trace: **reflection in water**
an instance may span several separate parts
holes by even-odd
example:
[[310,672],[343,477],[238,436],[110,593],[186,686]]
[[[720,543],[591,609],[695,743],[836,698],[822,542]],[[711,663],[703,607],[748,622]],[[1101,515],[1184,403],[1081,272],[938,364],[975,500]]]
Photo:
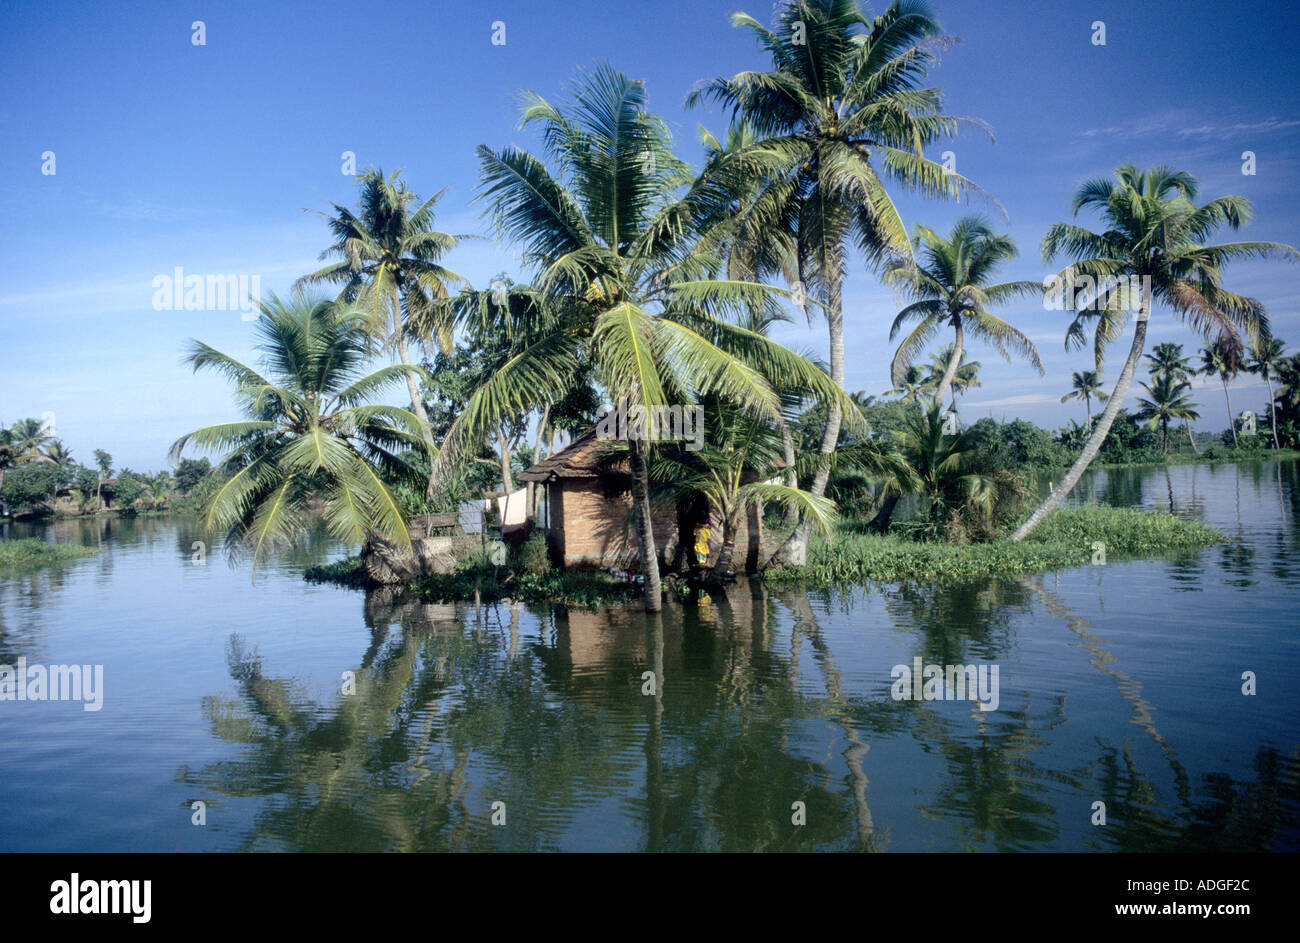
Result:
[[883,850],[882,844],[876,841],[874,825],[867,799],[868,778],[863,769],[863,760],[869,748],[861,739],[857,725],[851,717],[851,704],[844,694],[842,677],[810,606],[807,593],[789,593],[783,599],[793,614],[797,631],[808,636],[823,677],[827,696],[826,711],[843,733],[846,745],[842,754],[850,776],[855,820],[860,849],[866,851]]
[[[1207,551],[1028,578],[939,587],[903,584],[804,592],[745,581],[649,615],[632,608],[580,612],[557,606],[428,604],[391,591],[364,593],[302,584],[302,567],[344,552],[322,537],[268,566],[255,585],[216,554],[201,571],[191,564],[199,529],[182,519],[59,521],[23,533],[103,546],[103,554],[64,569],[0,580],[0,660],[104,660],[114,685],[94,725],[55,727],[77,775],[51,769],[48,730],[56,715],[0,710],[0,739],[18,750],[0,781],[0,823],[15,809],[33,818],[20,837],[0,830],[0,848],[37,848],[53,834],[86,849],[119,850],[152,841],[222,850],[593,850],[663,851],[1106,850],[1300,850],[1297,729],[1276,680],[1300,670],[1289,639],[1300,594],[1297,466],[1269,469],[1183,466],[1092,475],[1085,486],[1099,499],[1206,517],[1239,540]],[[889,669],[915,657],[933,665],[1000,665],[1000,709],[986,713],[968,701],[894,701]],[[1244,664],[1270,670],[1259,700],[1221,693]],[[89,790],[75,801],[43,799],[56,775]],[[190,830],[184,811],[195,798],[208,802],[208,829]],[[1095,800],[1107,803],[1108,826],[1088,824]],[[122,819],[150,825],[135,840]],[[348,672],[355,672],[355,693],[342,690]]]
[[1117,690],[1132,709],[1131,722],[1143,729],[1158,746],[1174,776],[1179,809],[1163,808],[1153,780],[1141,771],[1135,753],[1126,741],[1121,750],[1104,745],[1100,759],[1102,798],[1108,810],[1107,827],[1097,829],[1089,847],[1109,846],[1114,850],[1130,852],[1175,851],[1193,849],[1204,851],[1300,850],[1300,748],[1285,756],[1271,746],[1260,746],[1254,757],[1255,782],[1239,782],[1222,772],[1204,775],[1201,790],[1210,796],[1199,803],[1193,800],[1189,773],[1177,757],[1173,746],[1154,724],[1155,709],[1143,696],[1141,683],[1115,667],[1116,659],[1092,631],[1092,624],[1065,605],[1060,598],[1043,587],[1039,578],[1023,580],[1039,597],[1046,611],[1062,620],[1080,638],[1082,647],[1090,653],[1090,665],[1114,680]]
[[991,580],[987,582],[940,586],[924,584],[902,584],[895,590],[886,592],[886,606],[897,625],[923,632],[923,647],[920,653],[927,664],[961,664],[973,658],[985,660],[996,659],[1008,653],[1012,644],[1015,620],[1029,611],[1027,592],[1014,580]]
[[1021,580],[1023,585],[1036,593],[1045,610],[1052,615],[1065,621],[1067,628],[1081,639],[1080,645],[1090,654],[1090,665],[1114,680],[1121,695],[1132,708],[1131,722],[1142,728],[1159,747],[1171,767],[1178,785],[1179,800],[1186,804],[1188,791],[1187,772],[1178,761],[1170,744],[1155,726],[1153,718],[1154,708],[1143,698],[1141,684],[1115,667],[1116,658],[1105,648],[1104,641],[1095,635],[1090,622],[1067,607],[1061,599],[1042,585],[1041,578]]

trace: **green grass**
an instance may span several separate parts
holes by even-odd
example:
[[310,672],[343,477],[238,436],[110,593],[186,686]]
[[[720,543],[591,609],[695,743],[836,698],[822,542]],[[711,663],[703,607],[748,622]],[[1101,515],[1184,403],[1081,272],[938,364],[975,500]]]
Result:
[[97,549],[68,544],[52,544],[37,538],[0,541],[0,573],[24,573],[51,566],[65,565],[99,553]]
[[776,582],[796,581],[817,586],[900,581],[955,582],[1063,569],[1092,563],[1097,541],[1104,546],[1106,561],[1198,549],[1228,539],[1210,526],[1164,513],[1099,507],[1055,511],[1025,542],[998,541],[965,545],[911,540],[891,535],[838,533],[832,546],[819,539],[810,547],[806,566],[766,572],[765,579]]
[[[431,602],[473,601],[476,590],[482,603],[511,598],[533,603],[555,602],[575,608],[592,608],[624,602],[639,597],[640,587],[601,572],[581,571],[555,571],[539,574],[503,567],[499,569],[471,562],[450,575],[433,575],[416,579],[408,588],[422,599]],[[304,574],[305,580],[315,583],[330,583],[362,589],[367,585],[359,554],[327,565],[310,567]]]

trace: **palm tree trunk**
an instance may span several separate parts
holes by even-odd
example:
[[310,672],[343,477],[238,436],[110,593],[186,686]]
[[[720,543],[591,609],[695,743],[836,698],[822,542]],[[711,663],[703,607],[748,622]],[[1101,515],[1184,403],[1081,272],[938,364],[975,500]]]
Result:
[[[826,276],[828,294],[826,314],[829,335],[830,376],[838,389],[844,389],[844,354],[842,296],[842,247],[837,241],[828,254],[829,267]],[[783,565],[802,566],[806,561],[807,549],[813,526],[812,520],[805,515],[776,556]],[[827,420],[819,454],[824,457],[833,454],[838,443],[842,414],[838,401],[831,401],[828,405]],[[808,490],[816,496],[824,496],[829,479],[831,468],[829,460],[819,465]]]
[[[545,457],[542,452],[542,444],[551,406],[547,404],[544,408],[538,423],[533,455],[534,463],[540,463]],[[527,516],[530,521],[536,521],[540,507],[540,501],[541,489],[533,482],[528,482],[527,487]]]
[[1085,392],[1084,395],[1086,411],[1086,425],[1089,429],[1091,425],[1090,394]]
[[1195,439],[1190,428],[1190,421],[1184,418],[1184,424],[1194,455],[1200,455],[1196,445]]
[[1230,428],[1234,444],[1234,448],[1239,448],[1239,443],[1235,426],[1235,419],[1231,405],[1231,403],[1226,376],[1221,376],[1221,380],[1223,385],[1227,405]]
[[1149,289],[1144,287],[1134,329],[1133,342],[1127,359],[1119,375],[1106,407],[1080,455],[1063,478],[1034,512],[1012,535],[1012,541],[1021,541],[1031,533],[1051,511],[1055,509],[1073,489],[1101,448],[1128,391],[1135,371],[1143,351],[1149,321],[1151,300]]
[[900,495],[891,493],[886,495],[878,511],[869,526],[874,531],[880,533],[886,532],[895,509],[900,500]]
[[1271,375],[1266,374],[1265,378],[1268,385],[1270,396],[1270,422],[1273,442],[1275,451],[1280,450],[1276,429],[1276,414],[1273,385]]
[[514,490],[511,468],[511,451],[503,430],[499,454],[503,485],[503,489],[507,495],[511,494]]
[[662,602],[659,567],[652,526],[651,508],[649,498],[647,457],[644,450],[646,446],[639,440],[632,440],[629,444],[634,515],[639,547],[640,564],[645,581],[645,607],[647,612],[659,612],[662,608]]
[[[783,456],[786,466],[785,478],[787,487],[798,488],[798,475],[795,467],[796,461],[793,436],[786,422],[782,421],[780,425],[782,438]],[[797,526],[799,517],[799,509],[797,504],[791,500],[786,506],[784,523],[787,529],[792,529]]]
[[709,575],[708,582],[719,585],[725,581],[729,570],[734,551],[737,533],[736,520],[737,514],[733,513],[723,517],[723,540],[717,556]]
[[[955,340],[952,354],[946,367],[935,395],[937,402],[942,403],[952,383],[962,358],[963,348],[963,334],[960,322],[955,325]],[[955,411],[955,392],[952,405]]]
[[[429,458],[431,466],[436,448],[432,435],[427,413],[422,402],[415,377],[410,371],[405,371],[405,379],[413,411],[419,420],[421,428],[421,435],[429,452]],[[405,336],[401,312],[401,304],[399,294],[394,290],[391,297],[395,346],[401,363],[408,366],[412,364]],[[426,489],[426,498],[431,500],[435,493],[435,481],[431,470]]]

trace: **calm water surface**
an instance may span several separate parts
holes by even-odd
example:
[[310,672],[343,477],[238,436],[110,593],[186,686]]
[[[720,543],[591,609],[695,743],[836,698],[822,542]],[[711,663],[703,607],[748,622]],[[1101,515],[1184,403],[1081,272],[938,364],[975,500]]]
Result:
[[[193,565],[194,526],[179,520],[70,521],[4,532],[102,546],[100,556],[31,577],[0,579],[0,663],[104,665],[103,709],[64,702],[0,702],[0,850],[84,851],[411,850],[1300,850],[1300,709],[1292,686],[1300,675],[1300,471],[1294,462],[1095,472],[1080,488],[1081,499],[1199,516],[1231,534],[1235,543],[1166,559],[1110,562],[1049,575],[948,587],[891,585],[801,593],[743,583],[698,604],[672,605],[657,619],[636,611],[568,612],[559,607],[432,605],[302,582],[303,565],[344,553],[324,540],[257,573],[229,568],[219,554]],[[927,663],[998,666],[1000,705],[987,713],[968,701],[894,701],[891,668],[919,656]],[[1258,695],[1242,696],[1242,672],[1257,673]],[[191,825],[193,801],[206,803],[207,825]],[[642,694],[646,671],[663,677],[656,694]],[[1091,825],[1095,801],[1105,802],[1107,825]],[[347,671],[356,672],[356,694],[340,693]],[[791,825],[794,803],[803,803],[807,824]]]

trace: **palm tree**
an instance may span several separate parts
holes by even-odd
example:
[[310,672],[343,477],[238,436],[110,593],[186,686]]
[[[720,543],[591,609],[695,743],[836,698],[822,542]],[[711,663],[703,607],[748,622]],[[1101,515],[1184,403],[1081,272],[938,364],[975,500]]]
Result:
[[916,402],[921,395],[932,391],[931,379],[927,372],[915,365],[909,365],[905,370],[901,378],[896,381],[896,386],[888,391],[886,395],[891,394],[899,394],[904,402]]
[[975,448],[966,431],[950,434],[944,431],[943,403],[936,398],[919,408],[908,410],[898,444],[914,492],[926,500],[927,527],[931,536],[937,536],[950,514],[962,503],[988,516],[1000,497],[1000,484],[993,478],[973,471],[970,463]]
[[[760,139],[725,158],[726,171],[758,187],[745,208],[726,223],[727,229],[769,246],[772,259],[797,258],[798,287],[823,310],[828,325],[830,378],[844,388],[843,285],[850,251],[856,246],[871,266],[911,253],[906,228],[883,178],[923,195],[953,198],[974,188],[967,179],[924,157],[922,148],[955,132],[959,119],[942,113],[940,92],[920,86],[945,41],[932,14],[922,3],[898,0],[880,16],[868,17],[856,0],[787,0],[778,5],[772,30],[745,13],[732,14],[733,26],[748,29],[772,61],[771,72],[747,71],[705,81],[687,97],[688,107],[713,99],[731,112],[732,121],[753,129]],[[819,454],[829,456],[837,446],[843,414],[833,405],[828,411]],[[804,520],[788,544],[787,562],[803,564],[813,522]],[[810,483],[811,493],[824,495],[831,465],[824,460]]]
[[[1154,377],[1169,376],[1176,380],[1187,382],[1188,386],[1195,371],[1191,368],[1188,358],[1183,356],[1181,343],[1164,342],[1154,347],[1151,354],[1146,355],[1150,374]],[[1184,418],[1183,424],[1194,454],[1199,454],[1189,420]]]
[[1202,242],[1223,225],[1235,230],[1251,218],[1250,201],[1238,196],[1223,196],[1196,207],[1197,183],[1189,174],[1162,166],[1144,172],[1127,163],[1116,170],[1114,180],[1099,178],[1084,182],[1073,196],[1073,212],[1094,207],[1107,225],[1101,234],[1070,223],[1055,223],[1042,240],[1045,262],[1064,254],[1076,260],[1057,275],[1063,287],[1093,287],[1076,307],[1067,335],[1067,346],[1083,346],[1087,322],[1095,322],[1093,344],[1097,370],[1101,369],[1106,347],[1117,339],[1128,320],[1135,294],[1138,303],[1132,345],[1103,413],[1078,458],[1061,481],[1011,538],[1022,541],[1072,490],[1101,447],[1129,389],[1144,348],[1153,299],[1167,304],[1175,314],[1204,336],[1216,331],[1236,338],[1238,327],[1253,335],[1268,333],[1267,313],[1260,302],[1222,289],[1222,268],[1234,258],[1279,257],[1292,261],[1300,260],[1300,251],[1274,242],[1236,242],[1206,246]]
[[145,476],[145,486],[138,502],[150,510],[157,511],[164,509],[175,490],[175,481],[169,471],[163,470],[151,476]]
[[6,470],[24,464],[55,464],[45,451],[51,442],[51,438],[45,431],[45,425],[38,419],[28,418],[19,421],[9,428],[0,427],[0,488],[3,484]]
[[55,466],[62,469],[74,464],[71,452],[60,440],[55,439],[43,448],[43,452],[46,458]]
[[113,460],[111,454],[104,450],[96,449],[93,453],[98,473],[97,478],[96,497],[97,509],[102,507],[102,481],[111,476]]
[[1265,340],[1259,340],[1251,344],[1245,366],[1247,371],[1261,377],[1266,381],[1269,392],[1270,426],[1275,451],[1280,448],[1277,432],[1277,418],[1274,391],[1274,380],[1278,375],[1284,361],[1285,343],[1276,337]]
[[[461,456],[502,419],[559,397],[580,371],[590,368],[611,402],[626,401],[629,409],[695,403],[710,392],[776,421],[782,405],[767,376],[837,404],[862,426],[861,414],[822,370],[777,343],[720,316],[775,304],[780,291],[754,282],[713,278],[720,262],[695,239],[703,223],[717,220],[721,205],[713,182],[702,178],[681,194],[691,175],[671,151],[671,138],[661,119],[646,112],[644,86],[603,64],[591,73],[581,73],[569,107],[559,108],[534,93],[526,93],[522,125],[538,124],[551,166],[524,150],[477,148],[482,168],[479,199],[487,200],[497,233],[525,248],[525,261],[540,271],[526,291],[538,300],[522,310],[541,313],[542,324],[531,326],[527,345],[503,364],[471,396],[445,438],[434,468],[435,476],[447,475]],[[653,442],[630,436],[629,453],[635,522],[648,611],[662,608],[658,561],[651,524],[648,463]],[[501,317],[502,306],[469,304],[458,307],[464,317]]]
[[[980,388],[979,372],[982,364],[978,361],[966,361],[964,352],[959,359],[954,352],[955,344],[941,346],[932,356],[927,375],[927,388],[936,390],[945,376],[949,377],[949,385],[952,396],[951,409],[956,411],[956,398],[972,388]],[[953,365],[954,359],[958,359],[958,364],[950,376],[948,372]],[[936,391],[934,395],[937,401],[942,402]]]
[[1240,447],[1236,430],[1236,420],[1232,409],[1228,383],[1236,377],[1242,367],[1242,347],[1235,338],[1221,336],[1201,349],[1202,364],[1198,372],[1206,376],[1216,376],[1221,380],[1227,405],[1229,425],[1235,447]]
[[1108,399],[1108,395],[1102,387],[1099,372],[1092,370],[1072,372],[1072,390],[1061,397],[1060,401],[1064,403],[1072,399],[1081,398],[1085,401],[1086,415],[1086,427],[1091,428],[1091,401],[1094,397],[1100,402],[1104,402]]
[[[451,352],[451,325],[443,315],[449,284],[468,284],[465,279],[438,262],[465,237],[434,230],[435,206],[445,190],[423,201],[400,180],[401,170],[386,177],[380,169],[369,169],[359,177],[360,199],[356,212],[333,203],[334,215],[321,213],[336,240],[320,256],[339,260],[300,279],[297,286],[319,282],[342,283],[339,300],[359,303],[374,314],[373,333],[387,340],[401,365],[412,364],[407,338],[423,342],[434,337],[445,354]],[[432,452],[435,447],[414,371],[406,371],[405,378],[413,412],[420,419],[425,446]],[[430,475],[425,496],[433,497],[433,479]]]
[[780,474],[784,460],[780,431],[766,419],[716,399],[708,410],[715,420],[708,440],[700,450],[658,449],[652,465],[652,479],[659,482],[654,491],[659,501],[673,501],[687,495],[703,496],[722,521],[722,541],[710,573],[710,582],[721,582],[729,571],[742,515],[752,507],[760,507],[765,500],[796,506],[812,517],[820,531],[829,538],[835,519],[835,504],[829,499],[786,484],[768,483]]
[[1169,450],[1168,435],[1168,424],[1171,419],[1194,420],[1201,418],[1194,408],[1196,404],[1189,398],[1190,384],[1168,373],[1156,374],[1154,385],[1144,382],[1140,384],[1147,393],[1147,398],[1138,397],[1139,409],[1136,414],[1140,419],[1147,420],[1148,429],[1160,428],[1163,451],[1167,454]]
[[[700,138],[705,151],[706,165],[701,178],[724,180],[716,216],[727,223],[715,227],[701,242],[701,248],[712,242],[718,256],[725,260],[727,278],[744,281],[756,281],[767,275],[780,274],[788,283],[798,284],[799,266],[796,247],[792,241],[765,238],[759,220],[751,218],[737,225],[732,224],[761,191],[762,181],[757,174],[736,172],[733,163],[737,154],[755,146],[761,136],[743,121],[729,126],[725,142],[721,142],[705,128],[700,127]],[[798,488],[793,431],[782,417],[777,421],[781,434],[787,487]],[[748,328],[765,336],[773,323],[793,320],[783,310],[748,310],[742,323]],[[788,501],[784,525],[792,531],[799,522],[800,511],[798,503]],[[790,409],[800,400],[798,389],[777,390]],[[812,322],[806,299],[800,292],[794,300],[804,315]],[[813,359],[808,351],[800,351],[803,356]]]
[[29,456],[33,459],[44,454],[44,449],[54,441],[53,437],[47,432],[47,427],[42,420],[35,418],[25,418],[15,423],[9,430],[13,446],[19,454]]
[[965,333],[995,345],[1009,362],[1008,346],[1012,347],[1042,375],[1043,367],[1035,346],[1022,332],[987,311],[987,306],[1003,303],[1018,296],[1041,297],[1043,289],[1041,282],[1025,281],[988,284],[996,270],[1018,253],[1010,236],[995,234],[986,220],[972,214],[959,219],[946,239],[922,224],[916,227],[913,254],[922,258],[914,264],[910,259],[897,260],[885,268],[885,280],[917,299],[898,313],[889,332],[891,343],[908,323],[917,322],[898,347],[891,365],[891,375],[897,385],[907,366],[937,331],[944,327],[952,327],[955,337],[935,394],[940,402],[945,398],[963,358]]
[[228,478],[213,495],[205,511],[206,528],[225,531],[228,550],[251,549],[254,567],[274,545],[295,544],[305,535],[311,514],[308,502],[320,501],[323,522],[334,537],[351,545],[375,538],[411,544],[398,500],[384,479],[418,478],[418,474],[397,455],[399,451],[422,448],[421,424],[415,413],[400,407],[366,404],[372,395],[411,372],[422,373],[418,366],[394,365],[361,375],[372,355],[367,312],[335,302],[311,299],[299,292],[286,302],[274,296],[262,305],[257,326],[263,373],[199,341],[192,341],[187,362],[198,370],[215,370],[235,383],[245,419],[198,429],[175,441],[169,455],[174,462],[191,443],[201,450],[226,452],[217,469]]
[[1297,432],[1300,428],[1300,354],[1294,354],[1283,359],[1278,368],[1278,386],[1276,392],[1275,403],[1281,403],[1283,416],[1280,421],[1284,432],[1283,436],[1289,444],[1297,441]]

